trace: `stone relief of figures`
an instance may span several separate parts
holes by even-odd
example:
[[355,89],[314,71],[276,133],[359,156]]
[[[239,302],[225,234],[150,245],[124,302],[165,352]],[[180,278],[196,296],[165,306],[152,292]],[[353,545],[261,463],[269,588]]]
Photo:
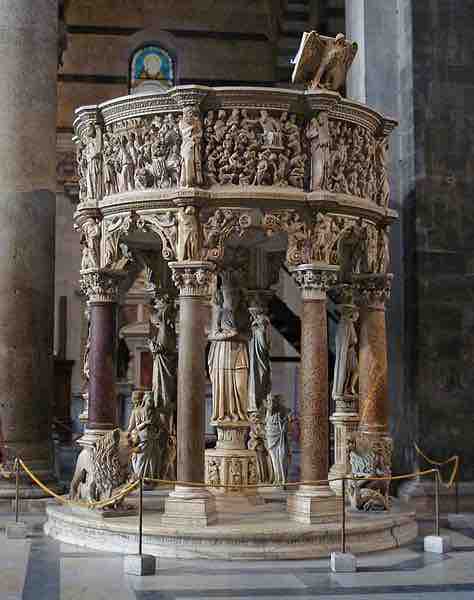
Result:
[[119,429],[114,429],[97,440],[92,447],[83,448],[79,455],[70,488],[70,497],[74,500],[100,501],[109,499],[117,493],[122,485],[126,483],[128,476],[128,466],[130,451],[126,438]]
[[175,324],[177,311],[172,297],[165,295],[157,298],[153,303],[153,309],[150,314],[150,323],[149,346],[153,359],[153,371],[152,384],[154,404],[158,408],[168,417],[168,430],[171,434],[175,434],[175,419],[177,392],[177,366],[176,333]]
[[[351,466],[351,474],[358,479],[349,481],[348,487],[350,503],[354,509],[366,511],[380,511],[389,510],[390,506],[389,489],[390,485],[391,467],[392,441],[388,438],[382,438],[369,440],[356,433],[348,438],[347,446],[348,462]],[[367,477],[388,477],[384,480],[371,480]]]
[[220,472],[221,466],[220,460],[217,458],[213,458],[206,463],[207,468],[206,483],[211,486],[219,486],[221,482]]
[[95,218],[87,218],[81,226],[82,233],[81,238],[82,252],[81,271],[92,269],[98,269],[100,265],[100,243],[101,233],[100,224]]
[[289,417],[288,410],[283,406],[280,396],[269,394],[266,403],[265,432],[266,438],[266,445],[272,470],[272,474],[270,478],[271,482],[275,484],[282,485],[286,484],[289,464],[289,454],[288,435]]
[[304,83],[308,89],[315,90],[321,88],[337,92],[342,92],[345,86],[347,73],[357,53],[357,43],[347,41],[343,33],[338,33],[335,38],[320,35],[315,31],[304,32],[296,58],[292,79],[292,83]]
[[253,185],[276,185],[303,188],[305,176],[306,155],[303,151],[300,126],[298,125],[296,115],[285,112],[275,115],[264,109],[235,109],[229,110],[209,111],[204,118],[204,178],[207,185],[222,184],[233,184],[242,186]]
[[224,422],[238,422],[247,420],[247,399],[249,368],[249,363],[247,341],[245,334],[246,324],[244,320],[246,310],[240,285],[232,271],[228,270],[221,274],[221,286],[217,288],[214,300],[214,308],[213,327],[210,337],[211,344],[209,349],[208,362],[210,376],[212,387],[212,402],[213,406],[211,422],[217,424]]
[[355,326],[355,323],[358,319],[358,311],[355,306],[343,303],[340,307],[341,316],[337,327],[335,339],[336,355],[332,392],[332,398],[335,400],[343,399],[348,396],[356,396],[358,391],[359,368],[358,359],[358,338]]
[[372,223],[361,218],[348,220],[339,237],[337,249],[338,259],[340,266],[340,281],[350,282],[353,274],[363,274],[386,273],[390,263],[388,226],[378,228]]
[[157,479],[160,475],[162,455],[162,449],[160,446],[160,423],[157,409],[154,404],[152,393],[148,392],[134,392],[132,399],[133,406],[128,426],[127,431],[132,448],[131,465],[131,470],[132,478],[148,477]]
[[[105,195],[153,188],[166,189],[178,186],[181,178],[181,165],[184,161],[181,156],[182,144],[181,131],[176,117],[172,112],[162,115],[130,119],[125,121],[120,121],[107,126],[103,141],[103,186]],[[191,141],[187,140],[187,149]]]
[[183,187],[198,186],[203,184],[201,158],[201,142],[203,135],[203,131],[199,109],[191,107],[185,107],[179,123],[179,129],[181,136],[181,169],[180,184]]
[[375,148],[375,181],[376,191],[375,202],[380,206],[385,208],[388,207],[390,195],[390,187],[388,175],[387,160],[388,162],[388,138],[386,137],[377,140]]
[[271,325],[264,306],[260,305],[258,301],[249,307],[250,318],[251,336],[249,342],[249,367],[250,365],[248,388],[248,412],[258,412],[262,407],[266,398],[271,391],[270,343],[270,331]]

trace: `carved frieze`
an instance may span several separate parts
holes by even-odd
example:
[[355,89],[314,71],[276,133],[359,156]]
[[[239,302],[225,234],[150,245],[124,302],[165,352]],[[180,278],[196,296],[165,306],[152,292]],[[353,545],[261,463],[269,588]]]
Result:
[[296,115],[278,111],[234,108],[230,110],[223,109],[208,111],[204,118],[204,178],[207,185],[220,184],[233,184],[242,186],[255,185],[267,185],[290,186],[302,189],[304,185],[306,159],[301,132],[302,128]]

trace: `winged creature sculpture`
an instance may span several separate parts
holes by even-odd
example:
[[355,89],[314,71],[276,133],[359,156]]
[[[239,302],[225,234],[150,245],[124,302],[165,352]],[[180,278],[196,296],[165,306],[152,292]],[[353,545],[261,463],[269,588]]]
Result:
[[335,38],[328,37],[319,35],[315,30],[310,32],[304,32],[297,55],[293,61],[294,67],[292,78],[292,83],[304,83],[308,89],[324,89],[339,92],[345,87],[347,73],[355,57],[358,48],[357,43],[348,41],[342,33],[337,34]]

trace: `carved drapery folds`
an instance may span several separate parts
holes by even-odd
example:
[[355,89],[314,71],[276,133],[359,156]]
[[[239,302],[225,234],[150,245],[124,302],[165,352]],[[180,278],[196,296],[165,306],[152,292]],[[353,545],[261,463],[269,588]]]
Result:
[[204,176],[208,185],[219,184],[231,184],[243,186],[254,185],[266,185],[289,186],[303,188],[305,173],[306,156],[303,152],[301,129],[296,115],[283,111],[275,111],[234,108],[230,110],[221,109],[217,111],[212,110],[206,113],[204,120]]

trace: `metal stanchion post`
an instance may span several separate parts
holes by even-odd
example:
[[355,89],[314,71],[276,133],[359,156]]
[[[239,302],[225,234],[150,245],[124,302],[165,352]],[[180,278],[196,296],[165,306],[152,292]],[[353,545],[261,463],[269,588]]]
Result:
[[455,513],[459,515],[459,466],[456,474],[455,487]]
[[128,574],[142,576],[155,574],[156,568],[156,560],[154,556],[146,554],[143,554],[143,486],[144,482],[142,474],[139,479],[139,508],[138,541],[138,554],[124,556],[124,572]]
[[449,536],[446,535],[440,536],[440,520],[439,516],[440,510],[439,485],[440,484],[439,477],[439,469],[433,469],[435,481],[434,482],[434,512],[435,528],[434,535],[424,537],[424,548],[425,552],[430,552],[439,554],[443,554],[450,551],[451,547],[451,540]]
[[357,568],[357,563],[356,558],[353,554],[346,552],[346,475],[341,479],[342,483],[342,495],[341,499],[342,503],[341,524],[341,552],[331,552],[330,561],[330,565],[331,571],[336,573],[341,572],[356,572]]
[[342,528],[341,551],[344,555],[346,552],[346,510],[345,506],[346,502],[346,481],[345,476],[342,480]]
[[139,484],[139,549],[138,553],[141,557],[142,553],[142,540],[143,518],[143,477],[140,477]]
[[13,466],[15,474],[15,522],[6,526],[5,530],[7,538],[12,539],[22,539],[26,538],[26,534],[27,532],[25,523],[19,521],[20,490],[20,465],[18,457],[16,457]]
[[435,486],[435,536],[439,536],[440,529],[439,524],[439,469],[434,470]]
[[19,496],[20,492],[19,477],[19,462],[17,457],[15,460],[15,523],[18,524],[19,518]]

